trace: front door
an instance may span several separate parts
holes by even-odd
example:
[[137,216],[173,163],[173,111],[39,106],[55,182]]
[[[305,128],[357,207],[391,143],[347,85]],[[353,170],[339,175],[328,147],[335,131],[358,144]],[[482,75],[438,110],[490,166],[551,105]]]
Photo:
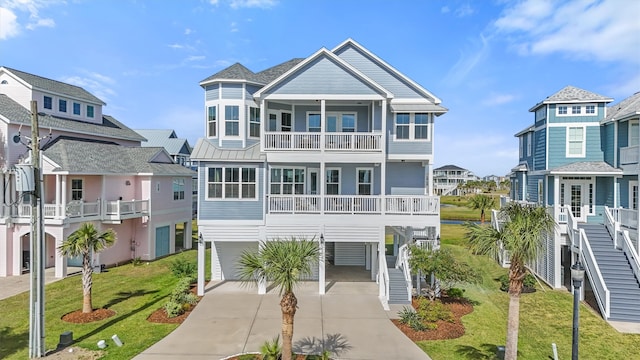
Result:
[[570,207],[572,214],[576,221],[585,222],[587,221],[587,217],[589,210],[589,203],[588,184],[580,182],[570,182],[568,183],[562,184],[564,194],[563,195],[563,201],[562,205],[566,205]]

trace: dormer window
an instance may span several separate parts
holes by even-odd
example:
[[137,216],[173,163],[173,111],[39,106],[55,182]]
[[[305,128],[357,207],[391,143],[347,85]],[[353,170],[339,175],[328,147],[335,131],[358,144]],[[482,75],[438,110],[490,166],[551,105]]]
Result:
[[44,96],[43,101],[43,107],[46,109],[52,109],[52,98],[48,96]]
[[73,102],[73,114],[78,116],[81,115],[81,107],[80,103]]
[[566,115],[567,113],[567,106],[558,106],[558,115]]
[[86,110],[86,116],[89,118],[94,118],[94,106],[90,105],[87,105]]
[[59,112],[67,112],[67,101],[62,99],[59,99]]
[[230,136],[239,136],[239,106],[235,105],[226,105],[225,108],[225,135]]

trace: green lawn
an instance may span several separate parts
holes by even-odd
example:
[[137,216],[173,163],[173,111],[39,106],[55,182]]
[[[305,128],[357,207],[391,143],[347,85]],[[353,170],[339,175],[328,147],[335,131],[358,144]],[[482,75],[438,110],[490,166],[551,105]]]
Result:
[[[459,225],[442,225],[442,246],[452,250],[457,257],[469,263],[482,274],[482,284],[465,287],[465,295],[476,303],[473,313],[462,318],[467,332],[463,337],[451,340],[423,341],[417,344],[435,360],[444,359],[494,359],[496,346],[505,344],[508,303],[508,295],[500,291],[496,279],[502,274],[508,272],[487,257],[471,255],[464,245],[464,228]],[[552,359],[552,343],[557,343],[560,360],[571,358],[572,330],[572,295],[565,291],[539,288],[535,293],[521,295],[519,342],[519,359]],[[580,349],[581,359],[640,359],[640,335],[620,334],[592,310],[585,305],[581,305],[580,314]]]
[[[110,345],[106,350],[106,357],[110,359],[129,359],[164,337],[178,326],[174,324],[157,324],[148,322],[146,318],[154,311],[163,305],[177,280],[171,275],[168,264],[179,256],[195,261],[198,251],[190,250],[156,261],[143,264],[135,267],[130,264],[118,267],[93,276],[93,308],[107,307],[116,311],[116,315],[104,320],[87,324],[73,324],[64,322],[60,319],[64,314],[80,309],[82,304],[82,288],[80,276],[72,276],[46,286],[45,329],[47,349],[54,349],[58,343],[60,333],[71,330],[77,346],[97,350],[97,342],[104,338]],[[28,291],[16,296],[0,301],[2,312],[0,319],[0,359],[28,359],[29,306]],[[125,344],[122,348],[114,345],[110,337],[116,333]]]

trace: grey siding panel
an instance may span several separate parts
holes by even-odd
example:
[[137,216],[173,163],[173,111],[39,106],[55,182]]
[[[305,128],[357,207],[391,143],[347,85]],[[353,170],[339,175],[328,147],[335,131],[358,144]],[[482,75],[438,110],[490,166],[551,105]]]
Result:
[[598,110],[596,115],[592,116],[556,116],[556,104],[550,104],[549,123],[560,123],[583,122],[594,122],[595,124],[599,124],[599,121],[603,118],[604,110],[604,105],[601,103],[597,105]]
[[534,139],[535,139],[534,144],[534,170],[546,170],[546,129],[542,129],[535,132]]
[[386,166],[386,194],[390,194],[394,193],[393,188],[398,189],[402,188],[409,189],[425,189],[425,177],[424,168],[419,162],[407,162],[403,163],[389,162]]
[[634,176],[623,176],[623,178],[619,179],[619,187],[620,191],[619,198],[620,206],[626,208],[630,208],[629,195],[629,181],[638,179]]
[[527,192],[528,201],[539,203],[540,203],[544,201],[539,201],[538,194],[538,180],[540,179],[544,179],[544,176],[528,176],[527,179]]
[[397,155],[407,154],[430,155],[433,153],[433,147],[431,141],[393,141],[392,137],[388,137],[388,142],[387,146],[388,150],[388,154]]
[[222,99],[243,99],[242,84],[230,84],[226,83],[228,84],[222,84]]
[[334,225],[326,225],[324,229],[324,235],[325,241],[338,243],[361,242],[361,243],[368,242],[376,242],[380,241],[380,232],[381,228],[377,224],[373,224],[370,226]]
[[289,104],[285,104],[269,101],[267,107],[268,109],[275,110],[287,110],[291,111],[292,110],[292,106]]
[[219,99],[219,84],[214,84],[216,85],[212,85],[206,86],[205,91],[206,100],[215,100]]
[[337,266],[365,266],[365,243],[335,243],[334,264]]
[[628,145],[629,121],[624,121],[626,122],[619,122],[618,131],[618,146],[621,148],[627,147]]
[[382,67],[364,54],[353,47],[347,46],[339,51],[337,55],[341,58],[356,68],[377,83],[383,86],[384,88],[393,93],[396,98],[423,98],[423,96],[411,85]]
[[380,93],[361,80],[356,78],[334,62],[326,57],[322,57],[312,62],[284,81],[268,91],[272,94],[368,94],[372,95]]
[[242,144],[242,140],[222,140],[222,148],[237,149],[239,149],[243,147]]
[[[263,189],[264,169],[262,164],[257,165],[253,164],[213,163],[200,163],[200,173],[202,177],[199,181],[198,195],[200,200],[198,213],[199,219],[206,220],[263,220],[264,216],[264,209],[263,204],[264,198]],[[207,168],[216,166],[228,167],[239,166],[243,167],[252,166],[257,166],[257,200],[206,200],[207,172]]]

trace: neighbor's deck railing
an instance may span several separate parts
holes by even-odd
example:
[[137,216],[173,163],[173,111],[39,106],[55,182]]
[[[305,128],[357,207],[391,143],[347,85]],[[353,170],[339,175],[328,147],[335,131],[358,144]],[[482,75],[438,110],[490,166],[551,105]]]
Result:
[[375,195],[268,195],[268,213],[273,214],[373,214],[412,215],[439,215],[439,197],[431,196],[405,196],[391,195],[385,196]]
[[264,146],[265,150],[302,151],[319,151],[324,149],[326,151],[382,151],[382,133],[376,133],[351,132],[345,133],[326,133],[322,134],[315,132],[266,132],[264,135]]
[[406,299],[411,303],[412,291],[412,287],[411,274],[409,262],[410,251],[407,244],[403,244],[398,250],[398,255],[395,266],[396,269],[400,269],[403,273],[407,289],[408,298]]
[[[45,219],[68,218],[72,219],[97,218],[102,220],[111,219],[118,219],[123,216],[130,217],[142,216],[148,214],[149,200],[117,201],[107,201],[85,202],[81,200],[68,202],[63,210],[63,205],[53,204],[43,204],[43,216]],[[22,218],[31,217],[31,205],[27,204],[15,205],[11,215],[17,218]]]

